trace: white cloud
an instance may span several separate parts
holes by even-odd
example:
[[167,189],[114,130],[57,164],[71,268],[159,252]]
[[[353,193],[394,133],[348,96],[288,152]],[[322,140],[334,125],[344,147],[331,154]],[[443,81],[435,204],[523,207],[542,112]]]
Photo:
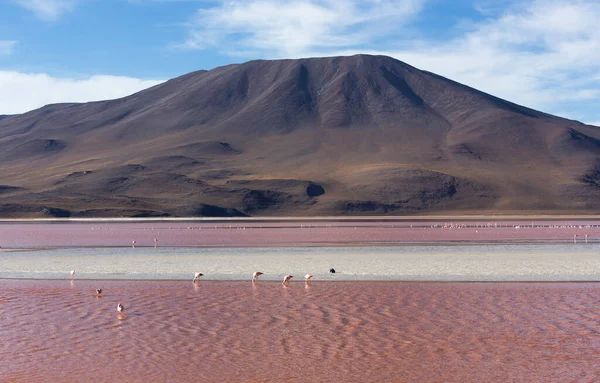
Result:
[[192,2],[201,3],[209,1],[207,0],[126,0],[127,2],[131,4],[142,5],[152,3],[188,3]]
[[41,19],[47,21],[55,21],[64,13],[72,10],[79,0],[12,0],[17,4],[33,12]]
[[0,56],[3,55],[8,55],[12,54],[13,49],[16,44],[16,41],[6,40],[0,40]]
[[221,1],[215,6],[199,10],[189,24],[189,38],[179,47],[197,49],[227,46],[226,51],[231,54],[265,54],[277,57],[298,57],[315,50],[327,50],[358,46],[370,42],[375,38],[397,30],[408,20],[421,9],[426,0],[350,0],[346,1],[330,0],[249,0],[245,1]]
[[83,79],[58,78],[39,73],[34,74],[6,71],[0,71],[0,114],[14,114],[29,111],[51,103],[74,102],[83,102],[119,98],[158,84],[163,80],[146,80],[129,77],[98,75]]
[[[405,26],[410,24],[420,12],[436,12],[425,8],[426,0],[396,1],[375,0],[365,1],[353,0],[344,2],[332,0],[250,0],[246,1],[218,1],[215,6],[199,10],[189,25],[189,37],[182,46],[193,49],[216,48],[227,54],[254,57],[287,58],[361,53],[386,54],[423,69],[442,75],[505,99],[551,113],[568,109],[576,102],[581,102],[582,108],[591,109],[587,104],[600,99],[600,30],[597,26],[600,15],[600,3],[595,0],[531,0],[527,1],[497,0],[480,0],[476,6],[482,11],[483,21],[462,21],[449,35],[458,36],[450,40],[421,40],[413,27],[407,34]],[[571,114],[584,115],[588,112],[577,111]]]
[[502,15],[474,25],[471,31],[452,41],[441,43],[432,42],[415,46],[411,50],[395,51],[393,55],[412,64],[520,104],[549,111],[556,111],[564,102],[600,100],[600,82],[596,77],[600,61],[600,30],[595,26],[600,18],[600,3],[595,1],[537,0],[505,11]]

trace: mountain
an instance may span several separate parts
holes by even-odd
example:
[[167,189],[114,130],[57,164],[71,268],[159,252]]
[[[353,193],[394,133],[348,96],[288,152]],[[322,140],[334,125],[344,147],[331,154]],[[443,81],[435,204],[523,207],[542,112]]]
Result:
[[598,213],[600,203],[600,129],[519,106],[385,56],[359,56],[267,61],[262,60],[193,72],[121,99],[79,104],[52,104],[27,113],[0,117],[0,217],[70,216],[74,217],[127,216],[296,216],[341,215]]

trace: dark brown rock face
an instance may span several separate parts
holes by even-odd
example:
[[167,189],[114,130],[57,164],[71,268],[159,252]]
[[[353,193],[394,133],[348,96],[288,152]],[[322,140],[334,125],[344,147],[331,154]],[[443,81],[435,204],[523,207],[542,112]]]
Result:
[[122,99],[80,104],[53,104],[24,114],[0,117],[0,217],[86,216],[192,216],[387,214],[590,213],[600,212],[598,165],[600,161],[600,129],[516,105],[388,57],[361,55],[357,56],[250,62],[187,74]]

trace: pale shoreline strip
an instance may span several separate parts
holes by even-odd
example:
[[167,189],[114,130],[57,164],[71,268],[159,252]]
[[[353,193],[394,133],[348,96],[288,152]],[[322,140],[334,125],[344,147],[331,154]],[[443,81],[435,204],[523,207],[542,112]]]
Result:
[[[372,283],[383,284],[387,283],[392,284],[580,284],[600,284],[600,280],[459,280],[399,279],[341,279],[337,280],[311,280],[311,284],[350,283],[348,284],[360,283],[370,284]],[[90,278],[77,278],[73,280],[70,278],[34,278],[0,277],[0,283],[5,283],[14,282],[21,283],[52,282],[76,282],[88,283],[86,282],[119,283],[180,283],[191,284],[189,279],[138,279],[134,278],[112,279]],[[252,280],[230,279],[204,279],[200,284],[210,284],[214,283],[221,284],[225,283],[246,284],[251,284]],[[259,280],[261,285],[281,285],[281,281],[272,279]],[[292,285],[305,286],[305,279],[289,280]]]
[[492,221],[514,220],[523,221],[537,220],[541,221],[550,220],[600,220],[600,215],[544,215],[540,214],[524,215],[442,215],[390,216],[322,216],[312,217],[308,216],[290,217],[157,217],[105,218],[100,217],[96,218],[31,218],[27,219],[19,218],[0,218],[0,223],[17,223],[72,222],[106,222],[117,223],[121,222],[125,223],[138,222],[188,222],[192,221],[203,222],[218,222],[222,221],[231,222],[294,222],[317,221],[347,221],[354,222],[399,221]]

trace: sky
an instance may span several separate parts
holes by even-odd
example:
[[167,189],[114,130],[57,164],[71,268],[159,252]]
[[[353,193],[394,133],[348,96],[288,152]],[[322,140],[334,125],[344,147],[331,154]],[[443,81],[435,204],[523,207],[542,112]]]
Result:
[[118,98],[192,71],[252,60],[350,55],[361,53],[388,55],[421,69],[430,71],[510,101],[546,112],[600,126],[600,0],[227,0],[0,0],[0,114],[17,114],[56,102],[79,102]]

